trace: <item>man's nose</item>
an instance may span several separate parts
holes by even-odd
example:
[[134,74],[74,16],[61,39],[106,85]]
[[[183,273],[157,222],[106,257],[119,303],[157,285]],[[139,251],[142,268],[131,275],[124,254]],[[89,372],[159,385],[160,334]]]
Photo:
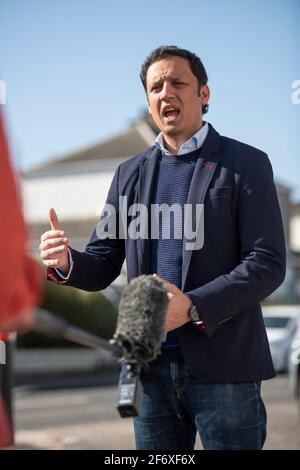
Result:
[[163,99],[170,98],[170,97],[174,96],[174,88],[171,83],[167,82],[164,82],[161,92],[161,98]]

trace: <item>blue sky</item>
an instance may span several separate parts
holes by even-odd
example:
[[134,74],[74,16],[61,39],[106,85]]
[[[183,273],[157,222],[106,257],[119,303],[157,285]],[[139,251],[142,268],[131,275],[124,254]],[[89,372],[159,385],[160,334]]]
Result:
[[139,72],[141,64],[150,51],[161,44],[174,44],[191,50],[201,57],[207,70],[211,91],[210,110],[206,117],[220,133],[259,147],[268,153],[277,180],[292,187],[296,197],[300,199],[300,106],[292,103],[292,82],[300,79],[300,0],[203,0],[169,1],[153,0],[149,2],[136,1],[66,0],[0,0],[0,79],[6,82],[6,104],[4,108],[8,124],[11,144],[16,164],[25,169],[68,152],[98,141],[126,128],[145,107],[145,96],[139,80]]

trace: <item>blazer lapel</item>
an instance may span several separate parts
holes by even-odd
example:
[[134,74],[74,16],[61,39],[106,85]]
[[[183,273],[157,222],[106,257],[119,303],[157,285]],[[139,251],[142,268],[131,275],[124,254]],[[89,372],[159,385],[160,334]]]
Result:
[[155,146],[150,148],[147,157],[141,165],[139,171],[139,180],[137,198],[137,203],[146,206],[148,213],[148,238],[137,238],[137,250],[140,274],[150,274],[150,244],[149,240],[150,228],[150,221],[151,211],[150,211],[152,200],[153,184],[154,184],[157,167],[161,153],[159,149]]
[[[219,139],[219,135],[209,123],[209,132],[202,148],[200,156],[197,161],[193,175],[187,201],[187,203],[195,207],[196,204],[203,204],[209,186],[217,166],[219,159],[219,152],[220,146]],[[182,280],[182,290],[184,291],[188,271],[193,250],[185,248],[193,242],[184,237],[183,246]],[[196,234],[200,231],[201,219],[197,221]]]
[[[137,196],[135,202],[144,205],[148,210],[148,238],[139,238],[136,240],[139,269],[139,274],[150,274],[150,243],[149,239],[150,229],[150,219],[151,213],[150,208],[152,201],[153,186],[155,179],[156,172],[161,152],[156,146],[150,148],[144,162],[140,165]],[[219,159],[219,135],[209,123],[209,132],[202,148],[201,153],[196,165],[191,184],[188,196],[187,204],[203,204],[207,190],[217,166]],[[185,250],[185,244],[192,241],[184,239],[183,248],[182,289],[184,290],[186,279],[191,257],[193,250]]]

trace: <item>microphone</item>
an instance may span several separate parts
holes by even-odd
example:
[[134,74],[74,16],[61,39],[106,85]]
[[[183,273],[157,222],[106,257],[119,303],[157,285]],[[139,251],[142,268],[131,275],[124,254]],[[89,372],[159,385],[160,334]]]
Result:
[[120,375],[119,386],[119,395],[117,408],[122,417],[134,416],[138,415],[141,397],[142,388],[139,377],[142,367],[147,369],[148,363],[154,360],[161,352],[160,346],[167,336],[164,330],[164,323],[167,310],[168,302],[167,292],[163,285],[151,275],[142,275],[132,280],[124,289],[119,306],[119,316],[116,331],[113,337],[112,344],[117,346],[123,349],[123,357],[124,361]]
[[117,409],[122,417],[134,416],[138,414],[142,388],[139,377],[142,368],[147,369],[148,363],[156,359],[160,352],[161,343],[165,340],[166,334],[163,329],[168,303],[167,292],[163,285],[151,275],[142,275],[130,281],[123,291],[119,306],[119,313],[116,331],[112,340],[107,341],[70,324],[64,320],[40,309],[36,311],[36,323],[34,327],[35,331],[49,336],[60,337],[94,349],[105,349],[122,360],[122,366],[119,383],[119,395]]
[[155,359],[160,352],[160,348],[161,344],[165,339],[166,334],[163,329],[168,303],[167,291],[162,284],[151,275],[142,275],[130,281],[123,291],[119,306],[119,314],[116,331],[113,337],[113,344],[123,348],[125,352],[123,357],[129,362],[139,362],[146,367],[148,363]]

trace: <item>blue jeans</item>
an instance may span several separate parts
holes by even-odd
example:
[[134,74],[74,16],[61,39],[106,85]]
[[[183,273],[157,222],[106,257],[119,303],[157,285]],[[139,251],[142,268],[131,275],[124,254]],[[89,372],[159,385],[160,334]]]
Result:
[[153,450],[193,450],[195,444],[196,432],[198,431],[204,449],[217,450],[262,450],[266,435],[266,412],[260,393],[260,382],[254,382],[223,384],[216,384],[202,383],[191,372],[182,359],[168,360],[163,353],[156,361],[151,364],[149,372],[142,372],[141,377],[143,388],[142,404],[139,416],[134,418],[134,426],[137,449]]

